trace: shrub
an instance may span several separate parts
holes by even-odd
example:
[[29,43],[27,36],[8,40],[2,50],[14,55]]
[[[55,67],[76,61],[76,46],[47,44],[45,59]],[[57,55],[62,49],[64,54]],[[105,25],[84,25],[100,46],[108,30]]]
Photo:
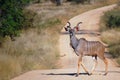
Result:
[[24,17],[24,21],[22,27],[21,25],[22,29],[25,29],[26,31],[26,29],[35,27],[33,24],[34,18],[37,14],[34,12],[30,10],[26,9],[23,10]]
[[120,8],[119,7],[117,8],[112,10],[105,13],[103,17],[104,17],[103,20],[105,23],[105,25],[106,27],[112,29],[110,28],[115,28],[120,27]]
[[24,21],[25,21],[23,11],[23,7],[27,4],[29,4],[27,3],[31,0],[18,0],[20,1],[16,0],[0,0],[0,13],[1,11],[0,15],[1,13],[0,18],[0,36],[5,37],[6,36],[10,36],[11,39],[14,40],[13,37],[18,35],[20,31],[22,28]]

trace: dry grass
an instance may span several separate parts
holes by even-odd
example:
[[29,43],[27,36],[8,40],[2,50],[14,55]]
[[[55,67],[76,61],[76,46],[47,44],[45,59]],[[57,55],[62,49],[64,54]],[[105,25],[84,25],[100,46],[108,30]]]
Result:
[[29,9],[29,10],[37,13],[37,14],[34,18],[34,22],[32,23],[34,26],[34,28],[22,31],[20,37],[16,37],[16,41],[12,42],[7,36],[4,43],[0,49],[0,80],[9,80],[10,78],[20,74],[27,71],[35,69],[48,69],[59,68],[59,65],[57,64],[57,60],[59,60],[59,49],[58,47],[59,33],[61,29],[66,23],[70,18],[74,17],[74,16],[89,10],[92,9],[106,5],[107,4],[99,4],[99,3],[91,5],[70,5],[70,3],[67,3],[63,4],[63,6],[56,7],[56,6],[50,3],[47,3],[43,4],[37,4],[31,5],[25,9]]
[[[0,55],[0,65],[1,63],[0,70],[0,80],[7,80],[14,76],[27,71],[29,70],[38,69],[51,69],[60,67],[56,64],[58,59],[59,59],[59,53],[57,44],[58,44],[57,40],[58,38],[57,33],[55,31],[51,32],[51,29],[47,29],[43,31],[42,30],[40,34],[37,30],[32,29],[22,34],[21,33],[21,37],[17,38],[15,42],[11,42],[9,39],[4,43],[2,48],[0,50],[1,54]],[[51,35],[53,35],[54,37],[53,33],[56,34],[55,36],[56,36],[55,38],[52,38]]]
[[110,30],[103,32],[101,36],[102,36],[101,39],[106,43],[109,45],[109,49],[110,55],[111,53],[114,58],[118,58],[120,55],[120,50],[119,52],[120,48],[120,34],[119,30],[117,31],[113,29],[114,30]]
[[[120,57],[117,58],[116,61],[117,61],[117,63],[119,63],[119,65],[120,65]],[[119,66],[120,67],[120,66]]]
[[118,0],[104,0],[105,2],[105,4],[109,4],[118,3],[120,1]]
[[110,46],[113,45],[120,43],[120,32],[113,29],[112,30],[104,31],[101,36],[103,37],[101,39],[106,43],[110,45]]

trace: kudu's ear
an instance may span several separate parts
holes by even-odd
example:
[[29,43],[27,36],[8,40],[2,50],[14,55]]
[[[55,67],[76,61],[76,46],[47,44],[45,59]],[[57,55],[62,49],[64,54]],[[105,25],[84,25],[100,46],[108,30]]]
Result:
[[79,24],[83,23],[81,22],[77,22],[79,23],[75,26],[77,27],[74,27],[76,30],[77,31],[81,30],[79,28]]
[[79,27],[77,25],[76,30],[79,31]]
[[67,31],[69,30],[65,27],[64,26],[65,31]]
[[73,29],[76,31],[79,31],[79,27],[75,26]]

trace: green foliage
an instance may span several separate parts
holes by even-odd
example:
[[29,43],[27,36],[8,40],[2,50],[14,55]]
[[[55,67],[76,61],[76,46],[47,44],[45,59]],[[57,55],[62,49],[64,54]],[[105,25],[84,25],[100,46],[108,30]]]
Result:
[[119,8],[106,12],[104,16],[103,15],[104,19],[103,19],[105,23],[105,25],[108,29],[109,28],[115,28],[120,27],[120,8]]
[[33,28],[35,26],[33,24],[34,18],[36,15],[36,13],[32,11],[26,9],[25,8],[23,12],[24,16],[24,21],[22,27],[21,25],[22,29],[26,29],[25,30],[29,28]]
[[51,18],[49,19],[48,19],[44,21],[39,24],[38,23],[38,28],[41,29],[51,27],[55,26],[56,24],[60,24],[62,22],[57,18]]
[[0,25],[1,23],[0,28],[0,36],[5,37],[6,36],[10,36],[12,39],[12,36],[17,36],[18,35],[20,30],[21,30],[24,22],[25,21],[23,11],[23,7],[27,4],[29,4],[27,3],[31,0],[1,0],[0,3],[0,8],[1,12],[0,19]]

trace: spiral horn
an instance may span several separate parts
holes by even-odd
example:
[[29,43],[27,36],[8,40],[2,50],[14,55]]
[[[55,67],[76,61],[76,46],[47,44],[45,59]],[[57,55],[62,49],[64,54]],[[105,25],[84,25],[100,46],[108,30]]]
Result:
[[83,22],[78,22],[77,26],[80,26],[78,25],[82,23]]
[[71,25],[71,23],[69,22],[66,23],[70,24],[66,27],[70,27]]

